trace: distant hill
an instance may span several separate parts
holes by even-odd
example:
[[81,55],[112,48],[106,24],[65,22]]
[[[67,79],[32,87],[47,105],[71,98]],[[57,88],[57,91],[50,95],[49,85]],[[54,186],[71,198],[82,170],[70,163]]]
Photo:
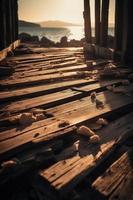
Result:
[[48,21],[40,22],[39,24],[43,27],[61,27],[74,26],[81,26],[81,24],[77,24],[63,21],[55,20],[50,20]]
[[19,26],[23,27],[21,26],[26,27],[40,27],[40,24],[35,23],[31,22],[23,21],[24,20],[19,20]]

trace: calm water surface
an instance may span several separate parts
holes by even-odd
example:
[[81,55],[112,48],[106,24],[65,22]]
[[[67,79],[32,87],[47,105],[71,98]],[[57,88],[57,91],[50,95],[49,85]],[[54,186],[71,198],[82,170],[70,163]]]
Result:
[[[79,40],[83,38],[84,36],[84,27],[80,26],[76,26],[74,27],[57,28],[52,27],[54,28],[49,28],[45,27],[47,28],[35,27],[19,27],[19,33],[26,32],[24,33],[29,33],[31,35],[36,35],[40,37],[38,38],[42,38],[44,36],[55,42],[59,42],[61,37],[66,36],[68,37],[68,40],[74,39]],[[113,36],[114,34],[114,28],[109,28],[108,33],[108,34]],[[95,35],[94,30],[95,29],[92,29],[92,33],[93,37]]]

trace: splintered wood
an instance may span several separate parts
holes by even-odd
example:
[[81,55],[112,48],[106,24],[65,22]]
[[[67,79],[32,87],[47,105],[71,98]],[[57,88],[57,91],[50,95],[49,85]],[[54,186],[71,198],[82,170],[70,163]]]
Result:
[[120,157],[117,161],[110,166],[104,174],[97,179],[96,180],[93,184],[92,186],[102,194],[107,197],[111,197],[108,199],[114,199],[116,195],[119,199],[132,199],[132,193],[133,175],[133,170],[132,166],[133,162],[132,158],[133,152],[133,148],[128,152],[127,152]]

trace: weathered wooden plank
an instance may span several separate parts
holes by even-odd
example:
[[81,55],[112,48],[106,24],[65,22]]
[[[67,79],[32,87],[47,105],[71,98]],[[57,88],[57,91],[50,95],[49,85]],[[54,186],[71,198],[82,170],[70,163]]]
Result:
[[74,65],[77,65],[77,61],[72,59],[72,62],[71,60],[69,61],[65,61],[61,63],[56,64],[54,63],[46,63],[46,62],[42,64],[42,63],[35,66],[30,65],[24,68],[21,68],[15,69],[15,72],[25,72],[27,69],[27,71],[32,70],[43,70],[47,69],[45,70],[50,69],[57,69],[66,67],[70,67]]
[[[109,142],[108,141],[108,145],[104,144],[100,146],[101,150],[96,153],[96,160],[95,157],[93,154],[93,151],[89,151],[89,147],[87,150],[88,150],[88,155],[86,150],[86,156],[80,157],[79,155],[77,162],[72,162],[75,157],[72,157],[71,161],[70,166],[66,167],[68,166],[63,167],[65,168],[62,172],[62,174],[60,174],[61,171],[60,170],[65,163],[67,163],[67,159],[64,160],[64,162],[58,166],[58,171],[55,169],[52,170],[53,173],[52,174],[53,178],[55,175],[56,179],[54,180],[49,180],[49,177],[47,177],[48,173],[46,175],[45,170],[40,173],[41,177],[44,177],[44,179],[47,179],[56,190],[62,195],[67,193],[72,190],[74,186],[75,186],[84,178],[95,168],[96,164],[98,165],[99,164],[98,161],[102,160],[102,158],[106,156],[106,155],[109,151],[113,145],[113,141]],[[59,172],[59,177],[58,177],[57,173]],[[50,171],[49,168],[47,171]]]
[[[73,65],[77,64],[77,60],[73,60],[75,61],[67,61],[60,63],[57,64],[53,63],[48,63],[46,62],[42,64],[43,63],[39,64],[38,64],[32,67],[31,65],[28,66],[23,68],[19,68],[17,69],[16,67],[15,71],[18,72],[22,71],[23,72],[26,70],[37,69],[41,69],[39,68],[44,69],[49,69],[60,68],[69,66],[71,67]],[[110,62],[109,60],[105,60],[100,59],[96,60],[92,60],[93,66],[93,68],[97,67],[100,68],[100,67],[105,65],[106,64]]]
[[32,59],[34,62],[34,60],[47,59],[53,58],[57,58],[61,57],[60,58],[65,56],[70,57],[68,56],[72,56],[75,54],[69,53],[63,53],[59,54],[61,53],[57,54],[58,53],[54,54],[55,53],[51,54],[45,54],[42,53],[38,54],[30,54],[26,55],[26,54],[19,56],[18,55],[13,57],[14,58],[7,58],[8,61],[16,61],[17,63],[21,63],[25,62],[24,63],[28,61],[29,62],[31,61],[32,63]]
[[128,199],[132,200],[133,198],[133,192],[132,188],[133,182],[133,170],[132,170],[128,173],[126,173],[126,175],[124,179],[117,189],[116,190],[109,199],[110,200],[116,199],[117,196],[119,199],[130,200]]
[[21,79],[9,80],[5,81],[7,80],[2,81],[4,80],[1,81],[1,87],[6,87],[10,88],[8,87],[24,86],[36,84],[42,83],[46,83],[54,81],[57,81],[70,78],[72,79],[73,78],[81,78],[77,72],[68,72],[61,74],[43,75],[34,77],[30,77]]
[[[3,87],[7,87],[8,85],[8,88],[13,87],[22,86],[20,87],[24,86],[23,87],[31,84],[34,85],[32,84],[46,83],[54,81],[57,81],[66,79],[81,78],[90,78],[90,73],[89,75],[88,71],[84,71],[84,72],[85,73],[81,74],[77,72],[66,72],[59,74],[55,73],[57,74],[52,74],[40,75],[39,77],[39,75],[35,77],[29,77],[18,79],[19,78],[8,80],[10,79],[3,80],[2,79],[1,84],[0,86]],[[119,68],[115,71],[119,73],[120,73],[124,76],[126,77],[126,75],[132,72],[132,70],[126,69],[122,69]]]
[[54,62],[69,61],[68,60],[76,59],[77,58],[73,56],[72,58],[72,56],[70,57],[66,55],[67,56],[64,56],[60,57],[62,56],[57,57],[53,58],[55,57],[51,58],[53,57],[48,58],[44,58],[40,59],[42,58],[38,59],[32,60],[20,62],[20,64],[17,64],[17,68],[18,68],[30,65],[31,63],[32,65],[35,64],[36,65],[40,63],[46,62],[50,63],[49,62],[55,63]]
[[[72,50],[68,51],[70,50],[65,51],[64,49],[63,52],[61,48],[59,48],[55,51],[52,51],[52,48],[51,50],[48,48],[41,48],[42,51],[40,52],[36,51],[37,50],[37,48],[33,48],[33,50],[35,50],[35,52],[30,54],[29,53],[27,54],[15,55],[12,57],[6,58],[10,61],[22,61],[31,60],[33,59],[46,57],[46,58],[63,56],[66,55],[70,56],[80,54],[78,55],[83,54],[83,50],[81,48],[81,51],[78,51],[77,49],[70,51]],[[45,50],[47,49],[48,51]]]
[[[96,180],[92,185],[96,190],[106,197],[113,196],[114,191],[118,189],[121,184],[121,182],[123,182],[129,172],[132,171],[132,164],[133,160],[131,160],[130,156],[132,155],[133,158],[133,149],[128,152],[124,153],[120,158],[107,169],[104,174],[103,174],[97,179]],[[113,199],[112,197],[111,199]]]
[[111,123],[106,127],[97,132],[101,139],[100,145],[92,146],[88,144],[88,141],[81,139],[80,138],[79,145],[77,151],[73,150],[71,150],[75,152],[75,156],[70,157],[66,159],[65,157],[66,155],[66,151],[63,159],[63,156],[60,161],[47,169],[40,172],[40,176],[49,181],[53,187],[57,190],[62,194],[63,194],[70,191],[76,185],[87,175],[106,157],[108,152],[111,151],[112,148],[115,149],[115,145],[113,148],[113,144],[114,145],[116,140],[121,136],[123,136],[129,132],[128,127],[128,125],[133,128],[132,124],[133,120],[131,118],[133,115],[133,113],[125,116]]
[[17,89],[9,91],[6,91],[0,92],[0,99],[1,101],[5,101],[10,99],[12,100],[21,97],[19,98],[28,97],[34,97],[34,96],[46,94],[59,91],[65,89],[69,88],[70,87],[77,86],[81,85],[81,86],[86,84],[91,83],[90,80],[79,79],[79,80],[64,81],[64,82],[54,84],[50,84],[39,86],[30,87],[23,89]]
[[72,52],[78,53],[83,52],[83,47],[73,47],[69,48],[71,47],[65,48],[55,48],[57,47],[53,48],[49,48],[39,47],[38,46],[34,48],[35,47],[30,46],[32,47],[30,47],[34,54],[35,53],[46,53],[44,54],[49,53],[56,53],[54,54],[58,53],[57,54],[62,52],[63,54],[63,52],[67,53],[71,53],[69,52],[74,53]]
[[[54,93],[46,95],[38,96],[33,98],[29,98],[24,100],[19,100],[21,101],[13,102],[5,105],[2,105],[0,111],[3,112],[7,112],[14,113],[30,109],[34,107],[38,107],[40,106],[44,108],[46,108],[50,107],[54,105],[57,105],[62,102],[63,103],[83,97],[89,95],[89,93],[95,90],[96,91],[104,89],[109,85],[112,84],[118,84],[121,82],[119,81],[105,81],[107,82],[93,84],[86,86],[82,86],[79,90],[79,92],[77,88],[77,91],[69,89]],[[133,87],[131,86],[130,86],[131,88]],[[83,91],[85,92],[82,92]]]
[[80,94],[82,93],[78,92],[75,92],[68,89],[69,90],[65,90],[58,92],[47,95],[44,95],[28,99],[24,100],[21,100],[17,102],[13,102],[8,105],[4,106],[4,108],[0,110],[2,112],[6,112],[14,113],[19,112],[23,110],[27,110],[31,108],[36,107],[42,106],[46,108],[52,106],[52,104],[56,105],[57,104],[63,102],[63,101],[71,99]]
[[[72,113],[72,112],[85,107],[90,107],[91,109],[91,103],[90,98],[86,97],[81,99],[79,99],[72,102],[67,103],[51,108],[45,110],[45,112],[51,114],[51,116],[57,117],[54,119],[55,118],[43,120],[42,122],[38,122],[34,123],[30,126],[26,127],[24,127],[24,130],[20,131],[20,134],[18,131],[19,127],[18,129],[17,127],[9,131],[4,131],[0,136],[0,141],[6,139],[7,137],[7,139],[16,135],[18,135],[30,130],[32,130],[36,128],[38,128],[57,121],[59,121],[55,119],[57,118],[58,120],[59,116],[65,116],[65,112],[67,114]],[[112,94],[109,99],[107,98],[106,102],[107,104],[109,100],[111,100],[112,96],[111,98]],[[17,134],[16,132],[17,130]],[[113,97],[114,99],[114,96]],[[2,121],[1,122],[2,124]]]
[[22,61],[35,59],[39,59],[44,57],[44,55],[43,54],[39,54],[35,53],[37,54],[33,53],[35,54],[22,54],[21,56],[19,55],[14,55],[13,57],[9,57],[8,56],[7,61],[12,62],[12,61],[18,63],[20,63]]
[[[50,135],[50,139],[54,138],[54,133],[66,129],[72,126],[88,120],[114,111],[120,109],[124,109],[133,103],[133,101],[131,97],[122,95],[114,95],[109,92],[105,92],[103,93],[98,95],[98,99],[104,102],[106,102],[104,109],[97,109],[94,103],[92,103],[90,97],[88,97],[88,103],[86,106],[76,109],[75,109],[71,112],[65,113],[58,116],[55,121],[52,122],[52,118],[48,120],[49,125],[45,124],[44,125],[45,120],[41,121],[42,126],[38,126],[41,124],[37,123],[38,128],[37,128],[33,130],[34,125],[22,130],[23,131],[16,129],[12,129],[14,130],[7,131],[7,134],[4,132],[0,134],[0,137],[8,138],[10,133],[11,138],[1,142],[0,145],[0,153],[3,153],[8,151],[19,146],[37,139],[42,139],[43,141],[47,141]],[[67,120],[70,124],[64,127],[60,127],[59,124],[63,121],[61,120]],[[29,130],[30,131],[26,132],[25,132],[28,128]],[[35,138],[35,135],[39,136]]]
[[76,60],[76,57],[73,56],[73,57],[62,58],[58,59],[55,58],[54,60],[54,58],[48,61],[40,61],[36,63],[31,62],[27,64],[21,64],[21,63],[16,65],[15,69],[18,70],[18,71],[23,69],[24,70],[30,67],[34,68],[38,67],[42,67],[40,66],[44,67],[45,65],[45,67],[50,65],[51,63],[53,67],[55,63],[56,64],[62,64],[69,61],[71,64],[71,60],[72,61]]
[[15,73],[14,72],[13,77],[18,77],[16,78],[21,77],[19,78],[28,77],[41,75],[45,75],[55,73],[61,73],[68,72],[77,71],[81,71],[85,70],[86,71],[88,69],[86,65],[75,65],[77,66],[72,66],[63,68],[59,68],[55,69],[57,68],[43,70],[43,67],[41,71],[37,71],[33,72],[30,71],[26,72],[26,71],[22,73],[18,72],[20,73]]

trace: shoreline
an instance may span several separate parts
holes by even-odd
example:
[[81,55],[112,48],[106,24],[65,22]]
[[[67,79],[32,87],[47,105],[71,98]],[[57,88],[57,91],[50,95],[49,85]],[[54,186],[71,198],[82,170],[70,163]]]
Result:
[[[44,36],[40,39],[39,40],[39,36],[35,35],[33,35],[33,36],[25,32],[19,34],[19,39],[23,42],[29,42],[37,44],[41,46],[42,47],[83,47],[84,41],[85,43],[85,38],[79,39],[81,40],[72,39],[69,41],[68,42],[68,37],[66,36],[64,36],[60,38],[60,42],[55,42],[51,40]],[[114,37],[110,35],[108,35],[108,46],[112,48],[114,44]],[[92,40],[94,44],[95,42],[95,37],[92,37]]]

